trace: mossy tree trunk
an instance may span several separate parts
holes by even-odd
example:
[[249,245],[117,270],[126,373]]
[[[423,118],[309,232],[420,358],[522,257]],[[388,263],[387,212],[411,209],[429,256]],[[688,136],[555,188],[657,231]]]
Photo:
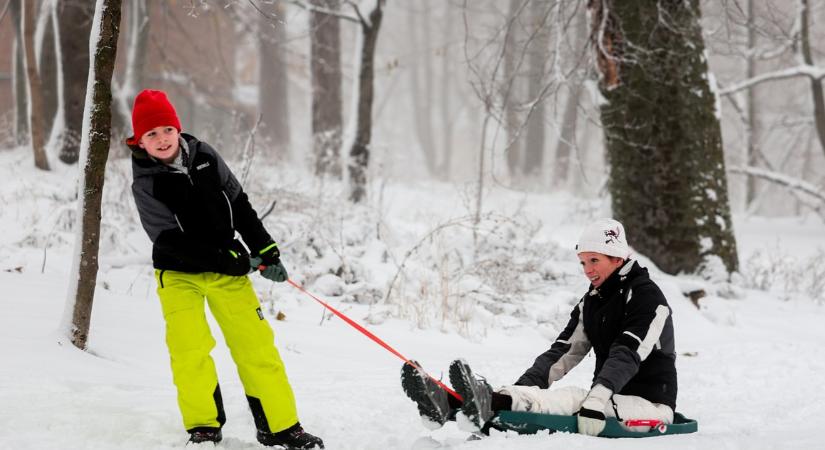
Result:
[[666,0],[635,2],[612,0],[591,0],[592,38],[602,76],[601,90],[607,101],[601,108],[601,117],[605,133],[609,166],[609,186],[614,216],[626,225],[633,248],[651,258],[662,270],[671,273],[695,273],[719,258],[729,273],[738,269],[738,260],[730,213],[720,126],[716,98],[709,84],[710,77],[701,33],[699,0]]

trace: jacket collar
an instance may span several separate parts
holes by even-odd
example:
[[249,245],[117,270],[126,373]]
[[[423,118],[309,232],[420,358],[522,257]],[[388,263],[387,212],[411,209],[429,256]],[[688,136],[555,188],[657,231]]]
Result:
[[598,288],[594,288],[592,284],[590,286],[589,295],[594,296],[598,295],[602,298],[609,298],[617,292],[624,283],[626,279],[631,278],[644,271],[635,260],[630,259],[624,263],[621,267],[614,271]]

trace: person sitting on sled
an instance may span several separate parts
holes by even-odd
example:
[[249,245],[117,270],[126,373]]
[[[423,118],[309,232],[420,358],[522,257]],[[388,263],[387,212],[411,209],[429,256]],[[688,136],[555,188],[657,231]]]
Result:
[[[625,419],[654,419],[669,424],[673,422],[677,392],[677,375],[675,364],[674,334],[670,307],[657,285],[649,278],[647,270],[631,258],[623,225],[614,219],[600,219],[586,227],[576,247],[584,272],[591,284],[588,291],[574,307],[568,323],[549,350],[538,356],[532,366],[512,385],[493,391],[486,381],[475,377],[464,360],[454,360],[449,369],[450,382],[464,402],[451,396],[417,367],[406,363],[402,369],[402,388],[417,405],[422,418],[439,426],[454,417],[458,409],[480,429],[499,411],[507,410],[559,415],[577,415],[579,433],[595,436],[603,432],[606,417]],[[561,379],[588,354],[592,347],[596,358],[593,382],[590,390],[574,387],[548,389],[552,383]]]
[[264,445],[296,449],[324,448],[322,440],[304,431],[299,421],[294,397],[269,324],[265,319],[248,274],[251,270],[250,257],[244,245],[235,237],[237,232],[266,268],[260,274],[273,281],[282,282],[288,277],[277,246],[263,226],[240,184],[216,150],[191,135],[181,133],[181,123],[174,108],[163,91],[144,90],[135,97],[132,118],[134,135],[125,141],[132,151],[133,192],[142,225],[153,243],[153,262],[162,312],[166,323],[166,339],[183,422],[192,443],[222,441],[221,429],[226,420],[215,366],[210,354],[215,342],[205,316],[205,300],[220,327],[237,368],[257,429],[257,440]]

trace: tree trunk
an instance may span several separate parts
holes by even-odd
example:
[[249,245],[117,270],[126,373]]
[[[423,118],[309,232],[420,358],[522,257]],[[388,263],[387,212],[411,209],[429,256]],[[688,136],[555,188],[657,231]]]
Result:
[[518,96],[518,86],[515,60],[517,49],[517,27],[515,26],[516,16],[521,0],[509,0],[509,6],[507,18],[508,22],[508,28],[505,36],[503,62],[503,75],[504,79],[503,88],[503,104],[508,146],[506,156],[508,169],[511,179],[515,179],[521,172],[520,164],[522,160],[522,139],[517,139],[520,127],[517,110]]
[[356,133],[349,155],[348,165],[350,189],[350,200],[356,203],[363,201],[366,196],[366,179],[369,160],[372,122],[372,107],[374,92],[374,57],[377,44],[378,34],[382,20],[384,0],[377,0],[375,7],[369,15],[367,20],[361,18],[362,43],[359,73],[359,92],[357,112]]
[[[450,69],[452,65],[450,47],[452,43],[453,30],[453,26],[447,26],[443,28],[445,33],[444,40],[445,43],[441,57],[440,94],[440,127],[442,131],[441,159],[439,163],[436,171],[439,177],[443,180],[449,180],[451,175],[452,157],[453,151],[452,146],[453,128],[453,120],[455,120],[451,111],[451,105],[450,101],[454,93],[451,82],[452,78]],[[451,8],[450,4],[446,4],[445,9],[445,16],[447,23],[451,23]]]
[[[814,111],[814,119],[818,136],[822,150],[825,151],[825,97],[821,80],[813,78],[811,80],[811,88]],[[801,48],[803,60],[805,63],[812,66],[814,63],[812,55],[809,31],[809,19],[810,13],[808,0],[801,0],[801,16],[800,20],[801,28],[800,32],[801,38]]]
[[115,63],[121,12],[121,0],[97,0],[94,19],[99,25],[99,34],[90,36],[90,42],[96,42],[87,89],[92,89],[92,103],[84,106],[84,126],[80,152],[84,164],[79,193],[81,197],[78,203],[78,217],[80,221],[75,248],[75,265],[71,273],[77,273],[76,283],[70,291],[66,312],[71,311],[71,323],[68,332],[72,343],[81,350],[86,348],[97,276],[101,207],[105,169],[110,144],[112,95],[111,90],[111,81]]
[[[584,77],[574,77],[568,84],[568,95],[566,102],[561,125],[560,136],[556,149],[553,185],[560,187],[568,186],[571,156],[573,149],[578,147],[576,139],[578,124],[579,106],[583,89]],[[575,49],[585,48],[587,36],[586,11],[582,9],[576,16],[574,41],[571,46]],[[573,62],[572,66],[578,66],[577,62]],[[579,54],[575,53],[574,58]]]
[[29,88],[29,121],[28,121],[35,166],[42,170],[50,170],[45,149],[45,126],[42,88],[35,55],[35,44],[34,40],[36,0],[24,0],[22,18],[25,55],[25,62],[26,72]]
[[28,105],[27,86],[28,82],[25,69],[25,46],[22,31],[22,0],[10,0],[11,21],[13,22],[15,34],[14,57],[14,80],[13,84],[14,88],[15,122],[15,144],[19,146],[26,145],[29,141]]
[[533,22],[532,26],[536,35],[530,45],[529,56],[528,94],[530,101],[536,103],[528,119],[526,132],[525,153],[523,164],[523,173],[528,176],[540,174],[544,163],[545,131],[545,115],[544,100],[541,95],[544,79],[544,72],[548,55],[549,38],[543,18],[547,15],[545,11],[549,6],[545,2],[533,1],[531,5],[531,13],[530,18]]
[[[757,117],[756,92],[757,86],[751,86],[746,93],[747,122],[746,139],[746,154],[745,156],[746,164],[751,167],[757,167],[758,163],[756,143],[758,134]],[[748,16],[747,37],[746,79],[752,79],[756,74],[756,63],[754,54],[756,50],[756,37],[754,4],[756,0],[748,0],[747,12]],[[747,210],[754,200],[756,192],[756,177],[748,176],[745,187],[745,210]]]
[[[283,1],[277,1],[271,8],[274,14],[259,15],[259,110],[262,117],[260,128],[261,135],[268,144],[265,148],[270,150],[269,155],[281,157],[287,154],[290,139],[288,107],[288,77],[286,51],[286,34],[285,7]],[[274,15],[275,19],[270,17]]]
[[65,129],[58,158],[66,164],[75,164],[78,160],[85,98],[89,67],[89,37],[94,11],[94,4],[86,1],[81,2],[74,0],[60,0],[57,6],[60,28],[60,43],[63,74],[63,103],[65,123]]
[[[415,10],[408,13],[409,21],[409,41],[416,54],[423,57],[420,63],[414,64],[409,70],[411,85],[409,92],[413,110],[413,120],[415,127],[417,140],[422,152],[427,170],[430,175],[436,175],[437,157],[432,122],[433,109],[432,98],[432,73],[431,50],[429,6],[427,4],[422,11]],[[419,18],[419,14],[426,14],[422,23]]]
[[39,55],[38,70],[41,80],[43,104],[44,138],[47,142],[53,130],[60,101],[59,98],[57,52],[57,42],[55,32],[54,16],[51,3],[42,2],[40,9],[48,7],[50,11],[39,11],[47,17],[43,22],[43,37],[41,41]]
[[[313,151],[315,162],[315,175],[327,174],[340,179],[342,175],[341,158],[340,153],[341,149],[343,124],[342,113],[342,85],[340,31],[340,18],[314,11],[310,13],[310,71],[312,90],[312,123]],[[312,0],[313,5],[335,11],[339,9],[340,0]]]
[[601,89],[607,101],[601,108],[610,171],[609,182],[614,216],[627,227],[631,245],[668,273],[695,273],[717,256],[730,273],[738,269],[738,259],[730,214],[719,119],[715,114],[715,96],[708,83],[709,77],[700,24],[699,0],[644,2],[629,2],[613,0],[593,0],[591,4],[594,29],[592,34],[603,79]]

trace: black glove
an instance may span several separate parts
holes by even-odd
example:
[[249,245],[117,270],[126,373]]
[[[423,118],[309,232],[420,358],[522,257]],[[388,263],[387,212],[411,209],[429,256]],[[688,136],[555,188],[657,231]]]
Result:
[[288,278],[288,274],[280,259],[280,253],[276,243],[273,242],[269,245],[259,252],[261,262],[259,268],[262,276],[270,280],[277,282],[283,282]]
[[234,276],[242,276],[248,274],[250,270],[249,256],[245,250],[236,248],[234,247],[230,249],[219,249],[218,254],[218,272],[221,273]]

